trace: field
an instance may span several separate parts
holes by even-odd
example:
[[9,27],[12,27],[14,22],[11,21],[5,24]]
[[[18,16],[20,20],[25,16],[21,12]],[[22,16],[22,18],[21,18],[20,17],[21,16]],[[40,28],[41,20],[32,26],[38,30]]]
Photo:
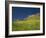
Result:
[[12,22],[12,31],[19,31],[30,30],[40,30],[40,15],[31,15],[33,16],[29,16],[25,18],[22,20],[17,19],[13,21]]

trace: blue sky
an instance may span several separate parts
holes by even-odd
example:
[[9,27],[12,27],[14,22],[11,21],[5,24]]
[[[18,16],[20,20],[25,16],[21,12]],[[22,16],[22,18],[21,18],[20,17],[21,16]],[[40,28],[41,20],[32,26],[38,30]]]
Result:
[[12,7],[12,18],[13,20],[17,19],[21,19],[25,18],[30,15],[38,13],[40,13],[40,8],[32,8],[20,7]]

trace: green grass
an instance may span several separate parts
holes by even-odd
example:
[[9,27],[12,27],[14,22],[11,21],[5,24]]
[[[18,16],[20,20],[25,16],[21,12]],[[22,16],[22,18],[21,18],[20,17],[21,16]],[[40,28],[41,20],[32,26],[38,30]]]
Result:
[[12,31],[19,31],[30,30],[40,30],[40,16],[32,15],[34,16],[29,16],[23,20],[21,20],[17,19],[16,21],[12,21]]

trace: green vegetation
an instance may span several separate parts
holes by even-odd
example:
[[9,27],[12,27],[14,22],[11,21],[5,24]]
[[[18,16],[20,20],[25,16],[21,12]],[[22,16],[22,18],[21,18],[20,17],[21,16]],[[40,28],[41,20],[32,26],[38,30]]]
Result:
[[28,18],[24,18],[24,20],[21,20],[17,19],[16,21],[12,21],[12,31],[18,31],[29,30],[40,30],[40,15],[34,15],[30,16],[26,17]]

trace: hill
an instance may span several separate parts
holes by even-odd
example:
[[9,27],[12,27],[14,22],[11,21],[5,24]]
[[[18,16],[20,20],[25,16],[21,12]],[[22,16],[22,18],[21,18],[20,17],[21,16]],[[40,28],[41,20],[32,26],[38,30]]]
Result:
[[35,15],[30,15],[22,20],[16,19],[16,21],[13,21],[12,24],[12,30],[14,31],[18,31],[22,30],[20,31],[25,30],[40,30],[40,15],[38,14],[33,14]]

